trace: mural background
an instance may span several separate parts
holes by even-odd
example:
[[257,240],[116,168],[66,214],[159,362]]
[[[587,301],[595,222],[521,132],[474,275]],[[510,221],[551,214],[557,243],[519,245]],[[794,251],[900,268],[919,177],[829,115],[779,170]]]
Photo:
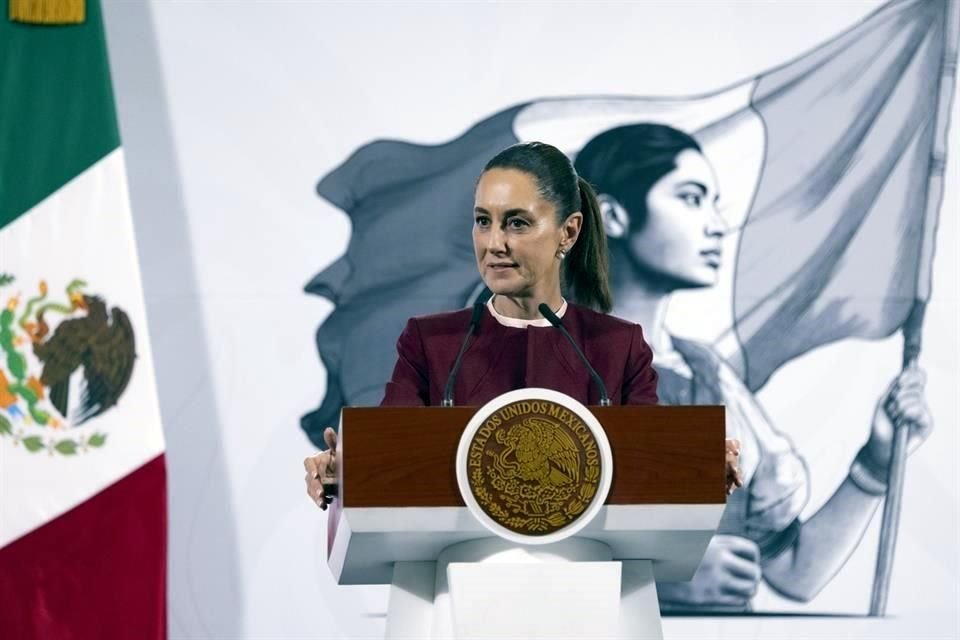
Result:
[[[325,373],[314,348],[314,331],[332,310],[330,302],[302,293],[308,279],[343,254],[352,230],[345,214],[315,195],[315,183],[360,145],[382,137],[437,144],[455,137],[475,122],[505,107],[540,97],[600,94],[682,96],[711,92],[790,60],[846,29],[880,6],[880,2],[761,2],[513,3],[383,3],[106,2],[104,8],[132,198],[170,464],[170,633],[173,638],[252,637],[376,637],[383,627],[387,588],[336,588],[323,565],[324,516],[302,495],[301,459],[313,450],[298,427],[299,415],[317,406],[324,392]],[[958,487],[958,327],[957,304],[958,116],[953,102],[944,195],[921,363],[928,375],[927,398],[935,420],[934,434],[910,459],[888,620],[861,619],[868,606],[879,521],[876,516],[857,552],[814,601],[800,606],[763,590],[754,603],[759,611],[802,615],[666,619],[667,637],[790,637],[841,632],[854,637],[955,637],[958,632]],[[899,369],[902,340],[897,336],[878,342],[850,340],[808,353],[779,370],[757,396],[775,425],[790,435],[812,468],[810,512],[832,493],[867,433],[873,404]],[[693,311],[724,303],[717,291],[679,293],[671,308],[678,334],[698,337]]]

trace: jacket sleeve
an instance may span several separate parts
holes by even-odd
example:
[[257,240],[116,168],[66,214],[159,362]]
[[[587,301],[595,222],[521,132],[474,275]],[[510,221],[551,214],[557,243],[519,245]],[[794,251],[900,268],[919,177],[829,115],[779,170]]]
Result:
[[654,405],[658,403],[657,387],[658,375],[652,364],[653,356],[651,349],[644,339],[643,332],[639,325],[635,325],[632,335],[627,361],[623,387],[621,395],[623,405]]
[[386,383],[385,395],[379,406],[429,406],[430,386],[426,357],[422,339],[416,319],[411,318],[398,339],[397,344],[398,358],[390,380]]

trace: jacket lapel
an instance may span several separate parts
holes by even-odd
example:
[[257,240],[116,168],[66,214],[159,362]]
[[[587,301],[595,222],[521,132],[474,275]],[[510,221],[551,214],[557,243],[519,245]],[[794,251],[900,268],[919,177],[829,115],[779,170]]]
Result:
[[503,355],[504,347],[504,327],[492,317],[488,309],[484,309],[478,333],[475,337],[464,356],[462,367],[465,372],[471,372],[471,374],[462,378],[464,391],[463,398],[472,398],[477,389],[490,373],[496,369]]

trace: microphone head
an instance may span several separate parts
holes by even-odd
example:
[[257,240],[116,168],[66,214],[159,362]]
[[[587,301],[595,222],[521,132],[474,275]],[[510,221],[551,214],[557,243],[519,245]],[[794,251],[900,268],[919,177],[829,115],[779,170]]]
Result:
[[555,327],[561,326],[561,321],[546,303],[541,303],[538,307],[538,309],[543,316],[545,318]]

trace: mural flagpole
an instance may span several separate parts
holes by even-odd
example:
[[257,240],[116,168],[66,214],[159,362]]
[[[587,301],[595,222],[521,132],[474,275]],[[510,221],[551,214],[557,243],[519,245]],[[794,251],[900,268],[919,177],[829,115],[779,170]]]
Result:
[[[947,4],[943,26],[945,41],[938,96],[939,102],[934,124],[935,129],[923,223],[924,238],[919,260],[916,300],[902,328],[904,340],[903,353],[903,369],[916,366],[921,351],[923,319],[931,287],[931,276],[935,237],[944,184],[947,133],[949,128],[949,118],[957,68],[960,3],[956,0],[946,0]],[[884,506],[870,609],[870,616],[885,616],[902,502],[902,497],[910,424],[898,421],[895,427],[886,498]]]

